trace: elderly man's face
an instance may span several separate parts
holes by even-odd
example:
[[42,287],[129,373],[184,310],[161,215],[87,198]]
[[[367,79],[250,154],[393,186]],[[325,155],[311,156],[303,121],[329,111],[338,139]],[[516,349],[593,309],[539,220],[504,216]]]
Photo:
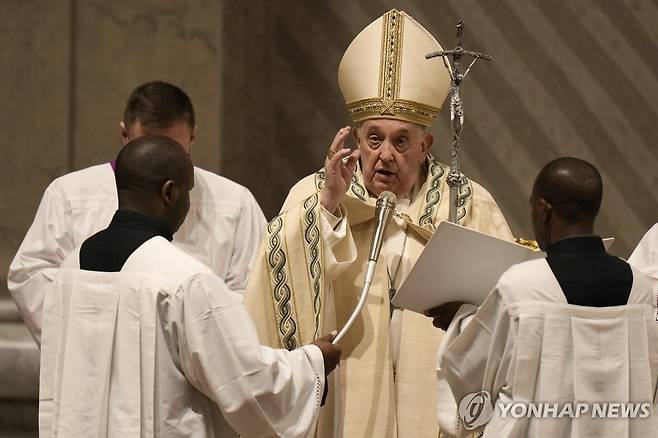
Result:
[[354,132],[361,154],[361,161],[364,183],[369,192],[376,196],[385,191],[389,191],[400,197],[406,195],[418,180],[421,169],[433,140],[432,136],[424,131],[422,127],[416,124],[399,120],[385,119],[375,119],[364,121]]

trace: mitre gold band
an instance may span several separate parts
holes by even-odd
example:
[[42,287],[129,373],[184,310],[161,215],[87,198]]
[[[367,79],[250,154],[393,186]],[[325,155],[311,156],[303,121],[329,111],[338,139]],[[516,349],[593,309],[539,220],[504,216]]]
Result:
[[402,120],[426,126],[430,126],[437,117],[440,110],[439,108],[424,105],[414,102],[398,99],[390,102],[386,102],[380,98],[373,98],[358,101],[348,104],[348,110],[354,123],[358,123],[365,120],[375,118],[389,118]]

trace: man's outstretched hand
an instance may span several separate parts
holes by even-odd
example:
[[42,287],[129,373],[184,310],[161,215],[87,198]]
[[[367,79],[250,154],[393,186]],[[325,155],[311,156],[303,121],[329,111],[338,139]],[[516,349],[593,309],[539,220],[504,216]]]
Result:
[[352,150],[345,147],[345,142],[351,131],[351,127],[347,126],[338,131],[327,153],[325,161],[325,187],[321,190],[320,201],[322,206],[332,214],[336,211],[343,196],[349,188],[352,182],[352,176],[355,169],[360,153],[358,149]]
[[319,338],[311,343],[315,345],[321,350],[324,360],[325,374],[328,375],[332,372],[339,363],[342,351],[340,347],[331,343],[337,334],[335,330],[332,333]]
[[453,302],[449,302],[433,308],[425,312],[425,315],[433,318],[433,324],[434,326],[443,330],[447,330],[454,317],[456,313],[464,302],[455,301]]

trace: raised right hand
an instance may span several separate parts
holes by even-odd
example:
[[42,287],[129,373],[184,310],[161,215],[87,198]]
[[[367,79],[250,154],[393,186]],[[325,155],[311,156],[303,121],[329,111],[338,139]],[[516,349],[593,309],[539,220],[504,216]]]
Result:
[[315,345],[320,349],[323,355],[325,371],[325,375],[329,375],[339,363],[342,352],[341,348],[337,345],[332,344],[333,339],[336,337],[337,333],[335,330],[334,332],[319,338],[311,343]]
[[[351,128],[349,126],[339,129],[329,149],[325,163],[325,174],[326,176],[325,185],[321,191],[320,200],[322,206],[331,213],[335,212],[342,198],[349,188],[352,181],[352,176],[358,159],[360,155],[358,148],[352,151],[344,145],[346,139],[350,133]],[[342,160],[347,157],[346,163]]]

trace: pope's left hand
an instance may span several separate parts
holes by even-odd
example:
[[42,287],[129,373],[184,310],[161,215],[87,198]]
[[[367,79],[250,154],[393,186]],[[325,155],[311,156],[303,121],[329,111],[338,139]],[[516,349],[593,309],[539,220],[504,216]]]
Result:
[[426,316],[433,318],[433,324],[434,326],[443,330],[447,330],[454,317],[456,313],[459,309],[462,304],[465,304],[465,302],[456,301],[452,302],[449,302],[433,308],[425,312]]

